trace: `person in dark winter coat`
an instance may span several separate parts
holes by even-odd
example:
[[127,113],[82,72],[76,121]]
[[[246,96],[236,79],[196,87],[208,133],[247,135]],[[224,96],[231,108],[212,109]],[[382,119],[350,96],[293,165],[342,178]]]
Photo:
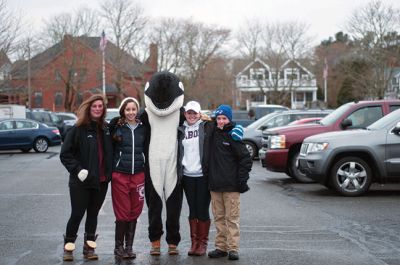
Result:
[[71,215],[68,221],[64,238],[64,250],[63,261],[73,261],[73,251],[75,248],[75,242],[80,223],[86,212],[85,231],[83,253],[85,259],[93,260],[99,258],[95,252],[96,244],[95,242],[97,237],[96,233],[98,213],[104,201],[108,187],[108,183],[111,179],[112,165],[112,142],[109,130],[105,122],[106,106],[104,97],[101,95],[93,95],[82,103],[78,110],[78,120],[75,126],[71,128],[66,137],[61,149],[60,156],[60,160],[70,174],[69,179],[69,185],[71,204]]
[[110,123],[110,128],[112,132],[114,143],[114,169],[112,175],[112,197],[113,207],[116,219],[115,234],[115,246],[114,253],[117,257],[124,258],[136,258],[136,254],[134,253],[132,248],[136,229],[137,220],[142,211],[144,203],[144,184],[145,186],[144,165],[145,161],[144,156],[144,148],[146,133],[146,129],[137,118],[139,107],[138,101],[135,98],[129,97],[123,100],[119,108],[120,117],[114,118]]
[[239,246],[240,230],[239,226],[240,220],[240,194],[249,190],[247,183],[252,165],[252,161],[249,153],[243,142],[239,141],[233,141],[231,132],[234,126],[232,119],[232,112],[230,106],[226,105],[221,105],[215,110],[216,122],[209,133],[210,140],[208,145],[209,165],[206,173],[208,176],[212,205],[212,210],[214,217],[214,223],[216,228],[215,249],[207,254],[211,258],[218,258],[227,256],[231,260],[235,260],[239,259]]

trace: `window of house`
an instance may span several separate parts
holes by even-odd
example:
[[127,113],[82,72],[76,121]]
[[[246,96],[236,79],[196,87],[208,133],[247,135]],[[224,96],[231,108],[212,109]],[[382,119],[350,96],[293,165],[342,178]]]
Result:
[[304,93],[302,92],[296,92],[295,96],[296,94],[296,101],[298,101],[303,102],[304,100]]
[[310,76],[307,74],[302,74],[301,77],[302,80],[310,80]]
[[54,98],[55,104],[55,106],[58,107],[62,106],[63,102],[63,93],[61,92],[56,92],[55,95],[55,100]]
[[305,92],[306,96],[306,102],[312,102],[313,100],[313,93],[311,92]]
[[60,71],[59,73],[59,70],[55,70],[55,81],[59,81],[63,79],[62,78]]
[[240,82],[246,82],[248,78],[247,77],[246,75],[241,75],[240,78]]
[[35,92],[34,95],[34,106],[37,108],[41,108],[42,106],[43,101],[42,96],[42,92]]
[[392,79],[392,84],[395,85],[399,83],[399,82],[398,78],[394,77]]
[[299,69],[293,68],[288,68],[284,70],[285,78],[287,80],[297,80],[299,77]]
[[263,68],[251,68],[250,71],[250,75],[252,80],[264,80],[265,78],[265,69]]

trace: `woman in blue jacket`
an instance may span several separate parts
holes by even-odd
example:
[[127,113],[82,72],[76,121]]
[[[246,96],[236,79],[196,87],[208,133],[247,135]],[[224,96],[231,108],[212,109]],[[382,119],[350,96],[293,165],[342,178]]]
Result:
[[139,106],[138,102],[135,98],[129,97],[123,100],[119,108],[120,117],[115,118],[110,122],[114,143],[114,169],[112,175],[112,197],[113,207],[116,219],[115,234],[115,247],[114,252],[115,256],[122,258],[135,258],[136,256],[132,249],[133,242],[137,223],[137,219],[141,214],[144,202],[144,184],[145,180],[144,173],[144,144],[146,135],[145,128],[137,117]]

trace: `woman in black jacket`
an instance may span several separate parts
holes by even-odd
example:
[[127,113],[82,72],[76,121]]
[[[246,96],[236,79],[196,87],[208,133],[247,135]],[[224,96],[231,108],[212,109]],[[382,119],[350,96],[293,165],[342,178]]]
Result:
[[69,181],[69,185],[71,204],[71,215],[68,221],[64,238],[64,251],[63,260],[68,261],[73,261],[73,251],[75,248],[75,242],[80,223],[86,212],[85,231],[83,253],[85,259],[93,260],[99,258],[95,252],[96,245],[95,241],[97,237],[96,233],[98,213],[104,201],[108,187],[108,183],[111,179],[112,165],[112,145],[111,136],[108,128],[105,123],[106,106],[104,97],[101,95],[93,95],[82,103],[78,110],[78,120],[75,126],[71,128],[66,137],[61,149],[60,158],[62,163],[70,174]]
[[110,128],[112,132],[114,143],[114,169],[112,175],[112,198],[114,213],[116,218],[115,235],[115,246],[114,253],[117,257],[124,258],[135,258],[136,254],[133,252],[132,248],[136,227],[137,219],[140,215],[142,211],[144,202],[144,184],[145,180],[144,173],[144,144],[146,135],[145,128],[137,118],[137,114],[139,109],[139,102],[134,98],[128,97],[123,100],[119,108],[120,117],[114,118],[110,123]]

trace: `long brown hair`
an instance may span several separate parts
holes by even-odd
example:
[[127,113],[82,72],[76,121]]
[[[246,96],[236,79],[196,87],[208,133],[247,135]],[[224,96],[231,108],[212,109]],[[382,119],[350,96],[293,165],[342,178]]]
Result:
[[101,100],[103,104],[103,112],[100,118],[97,122],[99,127],[103,128],[105,121],[105,117],[107,108],[104,96],[100,94],[96,94],[94,95],[93,95],[82,103],[79,107],[77,112],[78,116],[78,121],[76,122],[76,126],[78,127],[82,126],[89,125],[92,120],[90,114],[90,108],[94,101]]
[[[125,110],[125,109],[129,103],[134,103],[136,106],[138,113],[139,111],[139,106],[137,100],[133,98],[125,98],[122,102],[119,108],[119,111],[120,117],[117,122],[117,127],[121,127],[122,126],[126,123]],[[120,142],[122,141],[122,137],[121,136],[118,132],[118,130],[117,129],[113,136],[113,138],[116,142]],[[137,120],[137,117],[136,118]]]

